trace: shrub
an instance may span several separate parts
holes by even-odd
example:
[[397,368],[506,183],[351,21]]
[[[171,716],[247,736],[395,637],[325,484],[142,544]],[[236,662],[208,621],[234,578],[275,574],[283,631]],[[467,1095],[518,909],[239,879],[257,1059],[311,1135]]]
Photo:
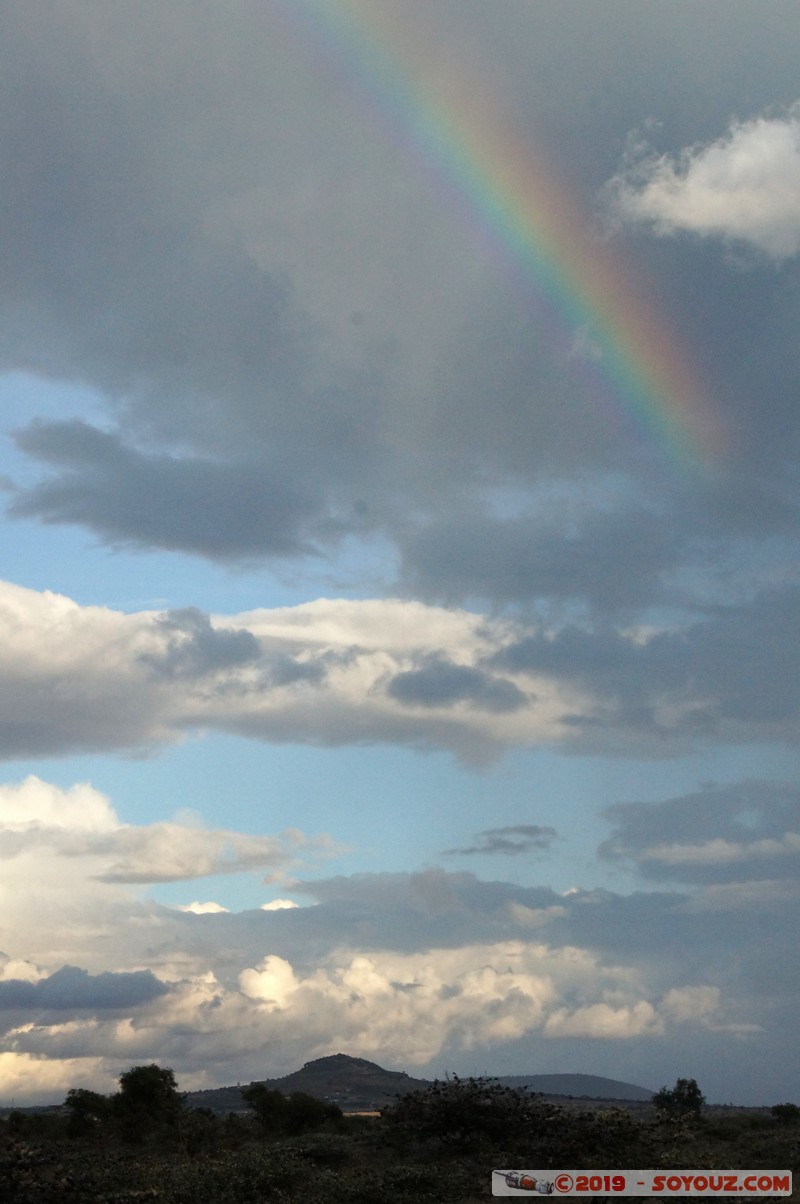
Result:
[[438,1081],[427,1088],[413,1091],[398,1098],[398,1102],[382,1112],[385,1118],[402,1137],[421,1142],[434,1142],[459,1148],[467,1148],[483,1140],[511,1140],[530,1135],[532,1130],[547,1119],[554,1111],[539,1098],[485,1078],[463,1080],[455,1076],[443,1082]]
[[789,1102],[785,1103],[773,1105],[770,1109],[771,1114],[780,1124],[790,1124],[800,1120],[800,1106]]

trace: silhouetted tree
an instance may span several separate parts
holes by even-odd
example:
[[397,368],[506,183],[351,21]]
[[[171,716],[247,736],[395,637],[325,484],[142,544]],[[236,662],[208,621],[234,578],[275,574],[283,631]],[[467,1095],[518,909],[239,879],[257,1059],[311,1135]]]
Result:
[[263,1083],[252,1083],[247,1087],[242,1089],[241,1093],[244,1100],[253,1110],[263,1131],[267,1133],[280,1133],[286,1108],[286,1098],[280,1090],[267,1088]]
[[108,1097],[84,1088],[71,1088],[64,1101],[65,1107],[69,1109],[68,1134],[73,1137],[82,1137],[98,1130],[109,1118],[111,1111],[111,1103]]
[[154,1064],[135,1066],[119,1076],[120,1092],[113,1099],[113,1107],[123,1135],[127,1140],[140,1141],[148,1134],[157,1130],[164,1134],[174,1133],[177,1129],[183,1110],[182,1098],[177,1088],[174,1073],[170,1068],[162,1068]]
[[676,1082],[675,1087],[671,1089],[664,1086],[652,1096],[652,1103],[661,1115],[676,1119],[700,1116],[705,1099],[695,1079],[687,1079],[679,1078]]
[[321,1128],[327,1122],[341,1120],[343,1113],[336,1103],[322,1101],[304,1092],[293,1092],[286,1101],[286,1132],[290,1135],[299,1134]]
[[306,1093],[296,1092],[287,1097],[280,1090],[267,1088],[263,1083],[254,1083],[242,1090],[242,1096],[255,1113],[265,1134],[294,1136],[320,1128],[328,1121],[336,1121],[342,1118],[341,1109],[335,1104],[322,1101]]

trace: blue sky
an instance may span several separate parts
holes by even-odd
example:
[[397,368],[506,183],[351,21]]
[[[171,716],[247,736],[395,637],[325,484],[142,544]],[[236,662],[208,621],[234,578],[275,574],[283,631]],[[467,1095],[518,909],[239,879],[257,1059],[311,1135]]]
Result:
[[[329,23],[280,3],[54,3],[45,11],[10,3],[3,46],[2,222],[0,691],[0,1101],[58,1100],[72,1085],[112,1091],[117,1074],[139,1060],[171,1065],[185,1090],[274,1075],[339,1049],[417,1074],[583,1071],[657,1086],[691,1075],[712,1100],[773,1104],[795,1092],[799,829],[797,297],[800,247],[800,99],[795,93],[800,21],[795,3],[746,0],[487,6],[472,0],[331,0]],[[572,205],[587,279],[601,258],[648,313],[674,364],[691,365],[719,438],[699,472],[675,461],[664,439],[632,422],[603,315],[570,317],[543,280],[509,271],[476,199],[420,161],[414,126],[376,75],[388,65],[414,96],[469,80],[473,100],[459,117],[465,139],[480,142],[482,101],[498,132]],[[679,397],[645,397],[674,423]],[[543,189],[528,199],[527,228],[534,238]]]

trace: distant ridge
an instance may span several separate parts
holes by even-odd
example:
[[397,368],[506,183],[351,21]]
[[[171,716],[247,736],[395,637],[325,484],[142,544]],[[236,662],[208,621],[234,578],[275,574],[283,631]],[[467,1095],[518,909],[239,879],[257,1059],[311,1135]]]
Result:
[[[302,1092],[337,1104],[345,1111],[368,1111],[382,1108],[393,1102],[396,1096],[429,1086],[432,1080],[411,1078],[406,1072],[388,1070],[373,1062],[341,1053],[306,1062],[300,1070],[276,1079],[259,1080],[267,1087],[287,1093]],[[650,1101],[653,1093],[643,1087],[599,1076],[578,1074],[492,1076],[505,1085],[551,1096],[606,1100]],[[219,1112],[239,1111],[246,1109],[239,1087],[225,1087],[217,1089],[187,1093],[186,1102],[190,1107],[207,1107]]]
[[633,1084],[600,1076],[580,1074],[549,1074],[551,1075],[509,1076],[499,1076],[499,1081],[505,1085],[519,1088],[526,1087],[532,1092],[565,1097],[616,1100],[629,1100],[649,1102],[653,1095],[653,1091]]

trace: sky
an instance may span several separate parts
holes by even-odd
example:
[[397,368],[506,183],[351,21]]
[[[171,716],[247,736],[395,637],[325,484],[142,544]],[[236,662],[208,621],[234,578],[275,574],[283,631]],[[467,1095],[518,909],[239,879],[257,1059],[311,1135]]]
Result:
[[188,1091],[286,1074],[313,1058],[344,1051],[417,1076],[577,1072],[610,1076],[654,1089],[693,1076],[711,1102],[765,1104],[797,1099],[800,642],[800,342],[800,11],[795,0],[595,0],[139,0],[4,0],[0,7],[0,414],[0,754],[0,1105],[59,1101],[71,1086],[110,1092],[128,1066],[157,1060]]

